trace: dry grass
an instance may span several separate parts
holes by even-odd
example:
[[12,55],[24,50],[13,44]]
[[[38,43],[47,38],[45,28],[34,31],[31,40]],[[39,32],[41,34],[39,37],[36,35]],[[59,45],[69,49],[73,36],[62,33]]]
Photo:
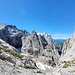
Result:
[[63,68],[66,68],[72,65],[75,65],[75,59],[67,62],[65,62],[65,64],[63,66]]
[[1,49],[10,54],[17,57],[22,58],[25,56],[23,55],[22,55],[17,52],[13,50],[11,50],[4,46],[0,47],[0,49]]

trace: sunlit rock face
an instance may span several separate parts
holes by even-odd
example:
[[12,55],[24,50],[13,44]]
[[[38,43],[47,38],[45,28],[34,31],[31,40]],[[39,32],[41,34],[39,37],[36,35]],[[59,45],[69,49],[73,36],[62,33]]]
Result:
[[[10,45],[1,39],[0,40],[0,75],[27,75],[27,73],[32,74],[32,72],[30,72],[31,70],[35,69],[36,71],[37,67],[35,61],[32,60],[32,58],[31,60],[29,56],[26,57],[26,56],[19,53],[18,52],[16,48]],[[29,69],[29,72],[28,71],[27,69]]]
[[53,48],[53,44],[54,44],[52,39],[50,35],[46,34],[42,34],[36,35],[38,34],[34,31],[32,31],[32,32],[29,36],[25,37],[22,38],[22,45],[23,43],[22,49],[26,48],[24,49],[28,48],[26,49],[30,48],[32,50],[33,49],[34,50],[38,50],[39,51],[44,49],[48,46],[52,46]]
[[67,49],[68,51],[75,48],[75,31],[74,34],[73,33],[72,38],[67,39],[66,42],[65,41],[63,47],[62,51],[62,55],[64,55],[66,53]]
[[52,74],[51,71],[48,75],[50,74],[55,75],[75,75],[75,33],[74,33],[71,38],[67,39],[64,43],[61,56],[59,60],[58,66],[57,66],[54,68],[53,68],[52,72],[53,70]]
[[[33,30],[31,34],[29,34],[25,29],[24,31],[22,30],[17,29],[16,26],[1,24],[0,27],[0,74],[3,75],[75,75],[75,32],[72,37],[72,38],[67,39],[63,46],[62,52],[61,56],[59,56],[58,51],[57,52],[56,47],[53,40],[50,35],[46,33],[42,33],[38,34],[34,31]],[[20,48],[22,53],[18,53],[18,50],[20,50]],[[22,46],[22,50],[21,48]]]
[[[53,65],[56,65],[57,62],[58,60],[58,54],[57,51],[55,49],[54,43],[50,35],[47,34],[43,34],[41,35],[40,33],[38,36],[37,33],[35,31],[32,31],[32,33],[26,37],[24,37],[22,38],[22,53],[30,53],[31,55],[34,55],[38,57],[40,61],[40,58],[39,57],[41,57],[41,59],[43,58],[41,56],[43,56],[44,58],[43,60],[41,60],[41,62],[44,61],[44,65],[45,63],[49,65],[49,64],[53,66]],[[46,59],[45,61],[44,59]],[[47,59],[46,58],[47,58]]]
[[[75,49],[74,51],[75,47],[75,32],[72,36],[72,38],[67,39],[63,46],[61,58],[62,57],[64,60],[73,60],[71,59],[75,58]],[[66,59],[64,59],[64,58],[65,58]]]

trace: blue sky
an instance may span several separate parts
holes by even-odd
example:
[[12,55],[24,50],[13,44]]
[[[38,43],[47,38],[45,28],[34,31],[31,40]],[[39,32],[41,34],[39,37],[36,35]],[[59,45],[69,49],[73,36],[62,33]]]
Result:
[[75,0],[0,0],[0,23],[4,23],[9,24],[16,25],[17,27],[18,28],[29,31],[30,33],[33,29],[34,30],[37,32],[45,32],[51,34],[52,37],[57,39],[57,38],[59,39],[71,37],[72,33],[74,32],[75,24]]

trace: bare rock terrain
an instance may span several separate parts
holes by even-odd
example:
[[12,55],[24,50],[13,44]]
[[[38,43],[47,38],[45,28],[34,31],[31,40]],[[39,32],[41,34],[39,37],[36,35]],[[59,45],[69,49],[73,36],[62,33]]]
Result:
[[[67,39],[63,46],[61,56],[59,54],[57,50],[53,40],[49,34],[45,33],[43,33],[39,34],[34,31],[33,30],[31,34],[25,30],[20,30],[16,28],[16,26],[2,24],[1,26],[0,24],[0,75],[75,75],[75,32],[72,37],[72,38]],[[20,53],[17,48],[20,48],[21,49]]]

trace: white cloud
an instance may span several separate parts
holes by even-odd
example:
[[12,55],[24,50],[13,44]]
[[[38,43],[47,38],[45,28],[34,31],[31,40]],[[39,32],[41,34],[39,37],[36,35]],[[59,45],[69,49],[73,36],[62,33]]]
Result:
[[67,39],[71,37],[73,33],[69,33],[63,34],[58,33],[56,34],[51,34],[52,38],[55,39]]

